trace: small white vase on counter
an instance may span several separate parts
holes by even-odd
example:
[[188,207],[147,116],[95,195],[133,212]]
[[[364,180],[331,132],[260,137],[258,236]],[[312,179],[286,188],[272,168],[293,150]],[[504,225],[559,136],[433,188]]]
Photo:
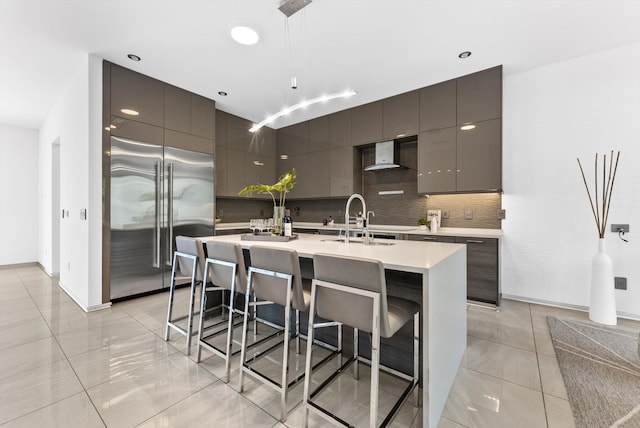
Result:
[[598,253],[593,257],[590,298],[589,317],[590,320],[601,324],[610,325],[617,325],[617,317],[615,296],[613,266],[612,259],[606,252],[604,238],[599,239]]
[[437,233],[438,229],[438,223],[437,216],[436,218],[435,216],[431,218],[430,223],[430,232],[433,233]]

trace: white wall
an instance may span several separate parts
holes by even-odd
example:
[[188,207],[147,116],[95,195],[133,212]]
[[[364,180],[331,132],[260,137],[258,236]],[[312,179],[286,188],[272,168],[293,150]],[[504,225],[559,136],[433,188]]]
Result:
[[38,134],[37,130],[13,126],[0,123],[0,265],[33,262],[38,260],[38,163]]
[[[100,236],[96,236],[95,231],[101,224],[101,191],[100,187],[101,167],[96,167],[96,151],[101,154],[101,131],[95,124],[95,117],[101,114],[101,91],[95,89],[93,85],[101,84],[101,61],[90,55],[79,67],[71,83],[41,126],[39,135],[40,159],[40,191],[43,196],[39,207],[40,247],[39,259],[47,271],[51,269],[52,232],[51,227],[51,144],[58,140],[60,145],[60,208],[69,211],[69,217],[62,219],[60,225],[60,285],[79,305],[88,310],[101,305],[101,269],[101,254],[94,251],[101,243]],[[79,213],[83,209],[87,209],[88,219],[82,220]]]
[[640,317],[640,43],[575,59],[504,77],[503,130],[503,164],[504,190],[503,205],[507,212],[507,218],[503,223],[504,237],[502,249],[502,295],[588,308],[591,260],[597,251],[598,235],[576,160],[578,156],[592,178],[595,153],[622,152],[611,203],[609,223],[630,223],[629,243],[622,242],[615,234],[608,232],[606,236],[607,251],[614,261],[614,275],[628,277],[628,291],[616,291],[618,314]]

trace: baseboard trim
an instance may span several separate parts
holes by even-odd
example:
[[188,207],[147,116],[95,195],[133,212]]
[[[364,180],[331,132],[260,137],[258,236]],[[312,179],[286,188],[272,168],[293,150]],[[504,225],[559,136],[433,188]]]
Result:
[[[588,312],[589,308],[585,306],[562,303],[540,299],[530,298],[516,295],[502,294],[502,298],[518,301],[543,305],[548,306],[581,311],[584,312]],[[616,315],[620,318],[628,319],[638,321],[640,321],[640,314],[634,314],[618,311]]]
[[81,303],[75,294],[66,288],[62,281],[58,281],[58,285],[81,309],[87,313],[101,310],[106,309],[111,307],[111,302],[103,304],[90,306],[86,307]]
[[26,262],[22,263],[10,264],[0,265],[0,270],[3,269],[12,269],[24,267],[35,266],[41,265],[37,262]]

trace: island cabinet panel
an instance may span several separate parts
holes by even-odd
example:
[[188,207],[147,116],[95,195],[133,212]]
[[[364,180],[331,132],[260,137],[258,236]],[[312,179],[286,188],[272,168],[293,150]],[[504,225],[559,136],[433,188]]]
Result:
[[382,133],[383,105],[382,101],[378,101],[360,106],[351,109],[352,121],[352,145],[358,145],[377,142],[383,140]]
[[487,121],[475,123],[476,127],[470,130],[457,130],[457,177],[456,190],[460,192],[485,191],[502,191],[502,155],[501,132],[501,119]]
[[394,96],[383,100],[383,139],[391,139],[418,134],[419,127],[419,91],[413,91]]
[[305,121],[297,124],[282,128],[277,130],[277,138],[278,156],[282,155],[293,156],[310,152],[309,151],[309,122]]
[[[164,126],[164,83],[128,69],[112,64],[111,65],[111,110],[112,114],[140,122],[162,127]],[[138,115],[129,115],[123,112],[122,109],[129,109],[138,112]]]
[[329,122],[327,116],[323,116],[309,121],[309,129],[308,152],[313,152],[330,149],[329,134]]
[[456,80],[457,84],[457,124],[462,125],[468,123],[473,123],[502,117],[502,66],[496,67],[461,77]]
[[456,127],[420,132],[418,140],[418,168],[417,187],[418,193],[447,193],[456,191]]
[[444,128],[454,127],[457,123],[456,118],[456,80],[451,80],[429,86],[421,89],[419,93],[420,103],[419,111],[420,117],[420,122],[419,127],[420,131],[427,131]]
[[195,94],[191,94],[191,121],[190,125],[191,127],[190,133],[203,138],[211,139],[215,139],[215,102],[212,100]]
[[359,178],[361,176],[358,161],[357,150],[352,147],[333,148],[330,153],[330,196],[334,197],[345,196],[350,196],[351,194],[361,192],[361,186]]
[[500,296],[498,264],[499,262],[499,252],[498,239],[490,238],[456,237],[456,243],[466,244],[467,248],[467,299],[498,305]]
[[346,110],[340,111],[329,115],[328,118],[329,139],[331,148],[340,147],[352,147],[352,118],[351,109]]
[[192,117],[191,93],[183,89],[170,85],[166,85],[164,95],[164,127],[173,130],[185,133],[191,133],[191,115]]

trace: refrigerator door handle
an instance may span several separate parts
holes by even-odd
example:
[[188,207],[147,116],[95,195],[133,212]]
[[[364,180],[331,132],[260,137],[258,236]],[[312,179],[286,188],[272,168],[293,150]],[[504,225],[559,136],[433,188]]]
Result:
[[155,188],[156,186],[155,193],[155,240],[154,244],[155,244],[154,259],[153,268],[160,268],[161,248],[161,184],[162,180],[161,175],[161,162],[155,162]]
[[173,210],[174,172],[173,163],[169,161],[167,165],[168,175],[168,199],[167,204],[168,208],[167,219],[168,232],[167,253],[166,262],[168,266],[171,266],[172,261],[173,239],[173,228],[174,216]]

